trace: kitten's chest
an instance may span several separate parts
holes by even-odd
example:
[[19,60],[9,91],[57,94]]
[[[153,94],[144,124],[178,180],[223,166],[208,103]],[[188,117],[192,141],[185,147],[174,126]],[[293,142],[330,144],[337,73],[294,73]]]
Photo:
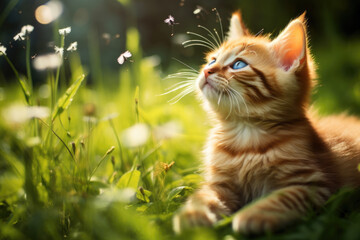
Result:
[[269,156],[266,154],[262,154],[246,153],[233,156],[227,153],[217,150],[213,150],[206,164],[207,168],[206,180],[210,182],[225,182],[229,185],[233,186],[233,190],[237,193],[240,198],[241,202],[246,203],[252,200],[260,197],[270,192],[274,188],[272,178],[273,171],[267,164],[273,156]]
[[224,186],[233,186],[232,191],[236,192],[237,195],[242,197],[241,201],[245,203],[269,193],[277,187],[275,177],[279,171],[274,163],[279,159],[289,158],[293,149],[285,137],[284,139],[269,133],[260,128],[250,124],[236,124],[238,125],[214,128],[211,133],[208,140],[205,151],[206,180],[209,182],[224,182]]

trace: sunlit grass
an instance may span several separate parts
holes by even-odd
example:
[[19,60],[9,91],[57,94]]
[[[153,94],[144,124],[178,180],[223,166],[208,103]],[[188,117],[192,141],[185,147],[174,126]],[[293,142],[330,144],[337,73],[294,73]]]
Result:
[[[76,52],[69,55],[68,63],[49,67],[49,59],[38,69],[48,71],[46,82],[49,86],[50,94],[43,99],[32,86],[30,70],[26,79],[13,68],[21,87],[9,86],[1,103],[1,131],[2,147],[0,153],[3,160],[0,195],[2,216],[0,227],[1,236],[11,239],[33,238],[38,239],[57,239],[68,237],[81,239],[90,238],[113,239],[121,236],[125,238],[161,239],[160,229],[154,225],[155,221],[170,221],[173,210],[177,209],[183,198],[198,184],[201,179],[197,172],[199,150],[207,128],[200,119],[205,117],[199,110],[199,106],[186,104],[171,105],[166,102],[170,99],[160,95],[171,82],[164,81],[150,59],[142,59],[138,47],[138,34],[135,29],[130,29],[128,34],[129,48],[134,55],[134,61],[125,63],[118,73],[111,76],[120,80],[116,87],[103,85],[99,90],[85,86],[86,77]],[[70,64],[71,79],[65,90],[59,89],[60,70]],[[61,41],[56,54],[62,58],[65,44],[65,32],[61,30]],[[46,113],[38,114],[32,106],[34,102],[46,109]],[[10,68],[14,66],[9,58],[4,55],[10,64]],[[185,102],[194,101],[187,98]]]

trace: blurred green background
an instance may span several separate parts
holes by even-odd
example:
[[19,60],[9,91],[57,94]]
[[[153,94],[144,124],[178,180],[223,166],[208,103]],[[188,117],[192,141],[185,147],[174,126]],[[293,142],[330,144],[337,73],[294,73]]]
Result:
[[[310,1],[268,1],[264,0],[248,1],[243,0],[239,1],[173,0],[169,1],[165,0],[91,0],[61,1],[63,8],[63,12],[59,19],[52,23],[45,25],[40,24],[36,21],[34,13],[37,7],[47,2],[42,0],[35,1],[15,0],[5,0],[0,2],[0,9],[4,10],[11,1],[16,4],[13,10],[0,23],[0,38],[2,43],[9,43],[14,46],[8,50],[9,57],[13,59],[20,59],[25,52],[20,43],[14,42],[12,38],[24,24],[30,24],[35,26],[35,30],[32,34],[32,55],[51,51],[54,44],[53,37],[49,32],[53,32],[54,24],[58,27],[72,26],[72,34],[68,37],[68,41],[78,41],[81,61],[88,72],[88,83],[94,83],[94,78],[98,78],[110,85],[118,80],[106,77],[109,72],[117,71],[120,67],[115,60],[126,48],[126,30],[130,27],[136,27],[140,34],[140,42],[143,56],[158,56],[157,60],[160,64],[157,68],[165,73],[172,72],[179,68],[172,58],[178,58],[196,68],[202,63],[203,49],[199,48],[192,48],[184,49],[180,43],[187,39],[186,31],[196,31],[198,23],[209,28],[219,27],[215,16],[211,9],[216,7],[221,15],[224,28],[227,29],[229,17],[234,10],[241,9],[247,26],[255,33],[264,28],[265,33],[271,33],[275,35],[286,26],[290,19],[295,18],[306,10],[312,51],[319,68],[319,87],[315,94],[318,104],[325,107],[321,107],[321,112],[327,113],[345,111],[352,113],[360,113],[359,103],[360,93],[360,21],[359,16],[360,2],[355,0],[338,1],[334,0]],[[0,83],[3,87],[5,83],[11,81],[11,74],[10,69],[5,67],[6,61],[0,61]],[[170,36],[172,29],[162,22],[170,13],[178,24],[174,26],[174,37]],[[16,66],[20,69],[25,70],[25,63],[18,61]],[[198,8],[202,11],[197,14],[192,13]],[[40,84],[40,80],[36,80],[36,84]]]

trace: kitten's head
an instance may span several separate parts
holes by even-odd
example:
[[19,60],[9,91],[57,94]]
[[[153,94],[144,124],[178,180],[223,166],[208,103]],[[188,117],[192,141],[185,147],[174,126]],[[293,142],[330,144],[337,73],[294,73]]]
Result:
[[290,119],[300,117],[304,114],[304,110],[307,105],[314,75],[314,67],[307,43],[307,37],[304,14],[289,23],[287,27],[276,38],[272,40],[267,36],[262,35],[258,36],[252,35],[243,23],[240,12],[235,12],[231,19],[229,31],[225,42],[217,49],[207,54],[207,63],[203,67],[197,79],[197,84],[200,94],[203,98],[207,109],[223,119],[253,118],[262,119]]

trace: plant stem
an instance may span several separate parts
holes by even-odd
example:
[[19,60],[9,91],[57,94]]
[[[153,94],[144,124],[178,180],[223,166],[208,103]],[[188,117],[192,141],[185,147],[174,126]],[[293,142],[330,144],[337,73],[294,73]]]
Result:
[[67,150],[71,157],[74,162],[76,162],[75,158],[68,146],[66,144],[57,133],[53,130],[51,125],[49,125],[45,122],[42,119],[38,118],[44,125],[48,127],[51,131],[60,141]]
[[102,163],[111,152],[114,152],[112,151],[116,148],[113,146],[109,149],[108,150],[101,159],[98,164],[93,170],[90,174],[88,180],[89,183],[91,179],[94,174],[98,168],[99,168]]
[[51,154],[51,159],[53,159],[53,146],[52,148],[53,137],[51,133],[53,130],[53,121],[51,118],[52,115],[54,111],[55,99],[54,81],[54,79],[53,74],[49,72],[48,74],[48,78],[50,82],[50,94],[51,92],[50,101],[50,121],[49,130],[47,135],[46,142],[49,141],[49,146],[51,150],[50,156]]
[[[28,35],[26,37],[26,68],[27,72],[28,84],[30,89],[30,93],[32,97],[33,98],[34,98],[33,93],[33,85],[31,73],[30,60],[30,39]],[[34,102],[34,99],[32,99],[32,102]]]
[[[123,152],[122,145],[120,141],[119,137],[116,131],[116,129],[113,123],[112,119],[109,119],[109,122],[112,129],[116,138],[117,143],[119,148],[119,155],[121,164],[120,168],[124,168],[125,166]],[[126,170],[124,169],[123,169],[124,171]]]
[[[54,98],[56,101],[56,97],[58,85],[60,74],[60,72],[61,64],[57,69],[55,80],[54,91]],[[65,34],[63,35],[61,35],[61,39],[60,48],[62,48],[63,50],[65,43]],[[63,56],[60,57],[63,58]]]
[[28,105],[32,105],[31,101],[31,97],[30,93],[29,88],[26,83],[26,82],[21,79],[18,72],[15,67],[11,61],[7,56],[8,55],[3,55],[13,71],[23,92],[25,98]]
[[[30,42],[31,44],[30,39],[28,34],[26,37],[26,66],[28,82],[31,99],[31,103],[32,105],[36,105],[35,100],[33,83],[32,78],[30,62]],[[38,128],[38,122],[35,118],[33,121],[34,125],[34,136],[38,136],[39,135]]]

